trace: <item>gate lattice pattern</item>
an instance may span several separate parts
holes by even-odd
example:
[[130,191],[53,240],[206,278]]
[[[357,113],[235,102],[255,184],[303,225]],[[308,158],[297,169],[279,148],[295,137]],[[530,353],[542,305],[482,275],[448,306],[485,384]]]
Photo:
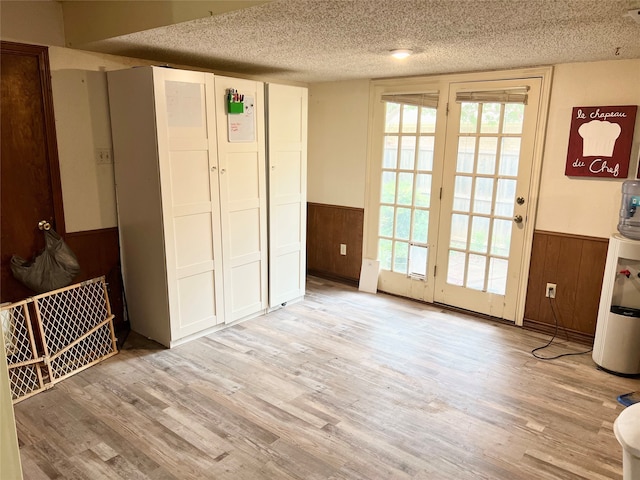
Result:
[[43,358],[38,356],[28,308],[28,301],[22,301],[3,307],[0,312],[0,316],[2,323],[2,330],[7,357],[8,371],[13,401],[26,398],[45,389],[42,372]]
[[[113,316],[110,309],[104,276],[95,279],[39,295],[2,308],[3,331],[7,352],[13,399],[15,403],[52,386],[59,381],[91,366],[117,353],[116,339],[113,328]],[[31,328],[28,305],[33,303],[42,346],[43,355],[39,357]],[[41,369],[46,366],[46,375],[43,375]]]

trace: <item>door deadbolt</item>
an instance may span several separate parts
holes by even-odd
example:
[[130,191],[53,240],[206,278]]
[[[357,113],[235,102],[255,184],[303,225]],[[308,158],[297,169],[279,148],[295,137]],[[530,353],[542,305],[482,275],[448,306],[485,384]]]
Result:
[[525,198],[523,197],[519,197],[516,199],[516,203],[519,205],[523,205],[525,202]]

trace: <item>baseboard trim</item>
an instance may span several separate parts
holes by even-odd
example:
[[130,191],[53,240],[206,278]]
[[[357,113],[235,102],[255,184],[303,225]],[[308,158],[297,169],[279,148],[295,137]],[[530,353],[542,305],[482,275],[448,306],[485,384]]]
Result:
[[[594,342],[594,335],[592,335],[559,326],[558,331],[558,337],[562,339],[567,339],[574,342],[590,346],[592,346]],[[525,318],[523,322],[523,328],[534,331],[550,335],[553,335],[555,331],[555,325],[554,325]]]
[[313,269],[307,269],[307,275],[313,276],[324,279],[333,281],[355,287],[359,287],[359,279],[355,279],[346,277],[339,276],[331,273]]

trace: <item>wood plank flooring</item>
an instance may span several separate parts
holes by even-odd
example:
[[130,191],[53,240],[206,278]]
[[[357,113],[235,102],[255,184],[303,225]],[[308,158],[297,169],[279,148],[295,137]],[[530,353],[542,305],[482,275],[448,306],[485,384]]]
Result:
[[[235,480],[494,479],[621,479],[623,454],[611,428],[622,408],[615,399],[620,394],[640,389],[640,380],[617,377],[598,370],[588,354],[545,362],[534,358],[529,351],[547,342],[548,336],[382,294],[373,295],[310,276],[306,300],[168,351],[132,333],[120,354],[16,405],[15,411],[25,479],[231,479]],[[582,345],[569,344],[551,348],[546,354],[585,349]]]

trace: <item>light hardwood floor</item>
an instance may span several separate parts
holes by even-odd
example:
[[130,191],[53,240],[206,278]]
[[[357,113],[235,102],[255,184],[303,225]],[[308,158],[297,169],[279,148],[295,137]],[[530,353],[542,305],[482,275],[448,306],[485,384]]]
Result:
[[[617,377],[598,370],[588,354],[546,362],[533,358],[530,350],[547,342],[548,336],[381,294],[373,295],[310,276],[306,300],[168,351],[132,333],[120,354],[16,405],[15,411],[25,479],[277,479],[332,480],[361,479],[621,479],[621,450],[611,426],[622,409],[615,397],[640,388],[640,380]],[[545,352],[579,351],[584,346],[569,344]]]

